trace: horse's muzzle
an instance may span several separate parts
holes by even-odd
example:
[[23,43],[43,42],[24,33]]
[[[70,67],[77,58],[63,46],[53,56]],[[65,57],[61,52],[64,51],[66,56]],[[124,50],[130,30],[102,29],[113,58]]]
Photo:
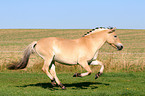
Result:
[[123,49],[123,45],[120,43],[116,45],[116,46],[118,50],[122,50]]

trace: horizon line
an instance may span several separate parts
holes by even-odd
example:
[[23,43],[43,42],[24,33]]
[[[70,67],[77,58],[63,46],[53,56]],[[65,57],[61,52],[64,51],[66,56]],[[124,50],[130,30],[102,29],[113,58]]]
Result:
[[[92,28],[0,28],[1,29],[94,29]],[[141,30],[145,30],[145,28],[115,28],[118,29],[130,29]]]

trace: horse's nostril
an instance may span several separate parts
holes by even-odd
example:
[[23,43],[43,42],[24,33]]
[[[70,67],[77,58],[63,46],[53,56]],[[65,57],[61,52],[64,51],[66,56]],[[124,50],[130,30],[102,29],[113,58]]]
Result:
[[123,48],[122,44],[118,49],[118,50],[122,50]]
[[121,49],[123,49],[123,46],[121,46]]
[[118,50],[122,50],[123,49],[123,45],[121,43],[119,46],[119,44],[116,46]]

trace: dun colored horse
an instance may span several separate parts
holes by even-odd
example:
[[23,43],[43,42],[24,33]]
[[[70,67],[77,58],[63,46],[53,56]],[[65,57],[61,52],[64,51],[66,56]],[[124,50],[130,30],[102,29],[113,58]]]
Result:
[[[82,66],[87,72],[85,73],[76,73],[72,76],[75,77],[81,77],[86,76],[91,74],[92,72],[89,66],[90,65],[100,65],[101,67],[100,72],[99,72],[95,75],[95,79],[96,79],[103,73],[104,67],[103,63],[102,62],[97,60],[98,51],[106,41],[108,43],[112,46],[119,50],[123,50],[123,46],[115,32],[115,29],[117,29],[112,27],[110,28],[106,28],[98,27],[94,29],[93,29],[86,34],[82,37],[78,39],[71,39],[73,40],[59,38],[55,37],[51,37],[40,39],[42,40],[32,42],[25,50],[24,53],[24,55],[20,62],[17,63],[9,66],[8,69],[22,69],[26,67],[28,63],[29,58],[31,53],[35,52],[44,59],[44,64],[42,69],[47,75],[51,80],[51,84],[55,87],[56,83],[63,89],[65,89],[65,86],[61,83],[56,74],[55,69],[55,61],[64,64],[78,64]],[[50,72],[48,71],[49,69],[50,71]]]

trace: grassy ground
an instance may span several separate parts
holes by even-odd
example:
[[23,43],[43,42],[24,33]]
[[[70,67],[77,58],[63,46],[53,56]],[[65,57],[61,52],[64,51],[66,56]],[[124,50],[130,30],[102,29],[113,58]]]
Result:
[[93,74],[90,76],[85,77],[81,78],[76,78],[72,77],[73,73],[69,73],[58,74],[58,76],[64,85],[66,86],[67,90],[63,90],[57,86],[58,87],[52,87],[50,83],[50,81],[45,74],[41,73],[20,73],[14,72],[12,73],[0,73],[0,96],[49,96],[57,96],[83,96],[143,96],[145,95],[144,91],[145,85],[145,80],[144,82],[145,77],[144,73],[106,73],[96,80],[94,79],[95,75],[96,74]]

